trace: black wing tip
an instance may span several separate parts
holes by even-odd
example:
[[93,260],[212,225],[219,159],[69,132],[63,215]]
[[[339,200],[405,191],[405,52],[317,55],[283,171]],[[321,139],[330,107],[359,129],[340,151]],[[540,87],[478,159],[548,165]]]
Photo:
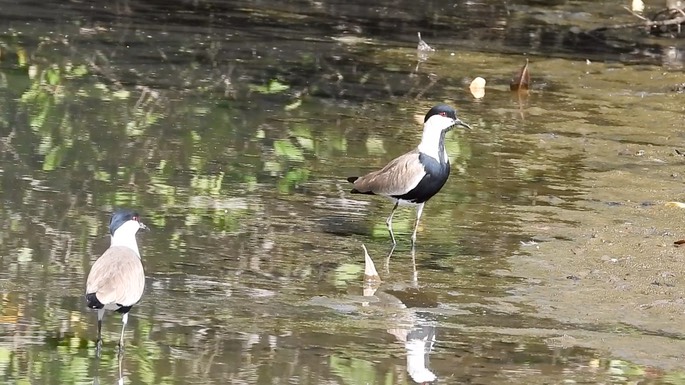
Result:
[[92,309],[100,309],[104,307],[104,303],[103,305],[97,298],[96,293],[87,293],[85,297],[87,302],[87,307],[91,308]]
[[350,193],[357,194],[376,195],[377,194],[372,191],[361,191],[356,189],[352,189],[350,192]]
[[[357,194],[362,194],[375,195],[375,193],[371,191],[362,191],[355,188],[353,188],[350,192],[350,193]],[[356,177],[348,177],[347,180],[348,182],[353,183],[360,178],[358,177],[354,176]]]
[[133,305],[129,306],[121,306],[120,304],[116,304],[120,306],[116,311],[118,313],[122,314],[122,315],[127,313],[132,309]]

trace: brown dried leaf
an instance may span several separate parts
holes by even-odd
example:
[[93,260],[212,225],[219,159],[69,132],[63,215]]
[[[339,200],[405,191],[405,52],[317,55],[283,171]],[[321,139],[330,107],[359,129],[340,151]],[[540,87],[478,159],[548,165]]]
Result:
[[529,61],[526,57],[526,63],[521,69],[516,77],[512,81],[510,85],[510,91],[524,91],[529,89],[530,78],[529,69]]
[[684,243],[685,245],[685,240],[679,240],[674,242],[674,245],[678,247],[683,245]]

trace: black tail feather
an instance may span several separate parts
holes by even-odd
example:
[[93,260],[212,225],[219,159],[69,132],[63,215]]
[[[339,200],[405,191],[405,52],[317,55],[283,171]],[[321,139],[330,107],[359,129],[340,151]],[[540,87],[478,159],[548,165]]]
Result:
[[85,297],[87,302],[87,306],[92,309],[100,309],[104,307],[104,303],[103,305],[97,298],[96,293],[87,293]]
[[[348,177],[347,180],[348,182],[353,183],[360,177],[352,176],[354,177]],[[349,192],[352,193],[359,193],[361,192],[354,188]]]

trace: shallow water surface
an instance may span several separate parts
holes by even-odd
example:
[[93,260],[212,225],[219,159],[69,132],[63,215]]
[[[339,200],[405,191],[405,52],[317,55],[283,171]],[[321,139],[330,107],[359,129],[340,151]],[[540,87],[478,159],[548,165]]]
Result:
[[[640,303],[617,311],[619,283],[606,292],[606,304],[596,296],[603,283],[630,282],[597,268],[584,270],[585,263],[614,263],[583,243],[604,237],[603,230],[624,226],[626,250],[644,234],[626,224],[639,214],[626,211],[638,199],[652,234],[664,233],[660,201],[675,200],[683,181],[672,146],[682,142],[682,97],[670,88],[683,79],[678,64],[654,53],[663,40],[637,51],[569,45],[564,31],[572,19],[585,28],[620,2],[557,2],[547,6],[520,1],[507,4],[378,3],[370,8],[366,3],[180,2],[174,6],[159,2],[115,1],[108,4],[1,2],[0,67],[0,377],[5,384],[125,383],[130,384],[401,384],[436,380],[444,384],[542,383],[684,384],[678,332],[641,318]],[[399,245],[391,256],[385,221],[393,203],[379,197],[351,195],[345,178],[378,168],[419,143],[421,128],[415,120],[440,101],[452,104],[474,129],[447,134],[453,173],[442,191],[426,204],[415,251],[408,246],[415,214],[412,208],[399,208],[393,222]],[[135,207],[152,231],[138,236],[148,279],[144,298],[130,313],[124,356],[115,355],[121,316],[105,316],[103,357],[95,358],[95,314],[84,308],[83,290],[89,266],[110,244],[106,225],[113,207]],[[525,61],[524,53],[531,59],[532,89],[528,97],[509,93],[509,80]],[[384,280],[373,294],[363,291],[364,243]],[[415,46],[417,31],[438,50],[419,63]],[[473,99],[467,86],[476,75],[488,79],[485,99]],[[661,355],[631,343],[643,337],[649,346],[673,346]],[[676,299],[677,292],[658,293]]]

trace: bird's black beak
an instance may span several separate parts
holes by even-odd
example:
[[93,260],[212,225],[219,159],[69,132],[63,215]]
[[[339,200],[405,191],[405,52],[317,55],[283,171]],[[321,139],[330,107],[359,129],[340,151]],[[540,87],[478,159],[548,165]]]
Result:
[[456,120],[455,118],[455,126],[458,125],[462,126],[470,130],[472,129],[472,127],[466,123],[457,118]]

